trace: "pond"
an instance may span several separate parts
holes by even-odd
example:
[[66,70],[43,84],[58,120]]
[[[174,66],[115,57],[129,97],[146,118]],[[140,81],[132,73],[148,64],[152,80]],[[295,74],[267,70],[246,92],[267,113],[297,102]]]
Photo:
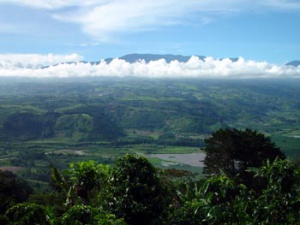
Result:
[[169,162],[185,164],[196,167],[203,167],[203,161],[205,157],[205,153],[190,153],[188,154],[147,154],[146,157],[153,158],[157,158],[168,161]]

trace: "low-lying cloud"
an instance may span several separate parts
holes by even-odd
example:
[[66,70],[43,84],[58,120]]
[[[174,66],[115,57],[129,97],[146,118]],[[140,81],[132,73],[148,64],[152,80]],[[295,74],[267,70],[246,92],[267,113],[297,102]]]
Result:
[[82,61],[83,57],[77,54],[63,55],[59,55],[49,54],[45,55],[37,54],[0,54],[0,70],[7,68],[9,70],[14,68],[21,69],[19,68],[36,69],[42,67],[49,66],[61,63],[70,62],[77,62]]
[[266,62],[261,62],[239,58],[235,61],[228,58],[222,59],[216,59],[209,56],[203,60],[193,55],[187,62],[172,61],[169,63],[162,59],[155,61],[151,61],[147,64],[143,59],[134,63],[130,63],[121,59],[114,59],[109,63],[103,60],[96,64],[82,62],[82,57],[76,54],[68,55],[16,55],[11,54],[7,55],[0,55],[0,77],[36,77],[40,78],[47,77],[92,77],[103,76],[124,77],[128,76],[141,77],[171,77],[182,78],[186,77],[205,78],[263,78],[300,77],[300,67],[288,66],[273,64]]

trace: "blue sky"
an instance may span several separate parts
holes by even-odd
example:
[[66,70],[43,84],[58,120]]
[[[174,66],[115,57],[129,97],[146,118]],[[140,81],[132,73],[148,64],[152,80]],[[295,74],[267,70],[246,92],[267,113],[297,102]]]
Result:
[[[103,76],[198,77],[295,77],[300,78],[300,66],[295,67],[285,66],[287,62],[300,59],[300,0],[158,0],[0,0],[0,76],[60,77],[93,76]],[[193,56],[187,63],[174,62],[168,63],[162,60],[155,62],[146,63],[142,61],[131,64],[118,59],[108,64],[104,62],[98,65],[85,64],[80,61],[97,61],[109,57],[116,58],[131,53],[174,54],[207,56],[205,61]],[[231,61],[228,57],[239,57],[238,61]],[[77,64],[69,65],[63,62],[77,62]]]
[[0,53],[37,54],[69,54],[76,53],[82,56],[86,60],[97,60],[107,57],[116,57],[131,53],[145,53],[195,55],[204,55],[218,58],[229,57],[243,57],[248,59],[282,64],[295,59],[300,59],[300,0],[293,0],[246,0],[187,0],[183,1],[175,0],[40,0],[0,0]]

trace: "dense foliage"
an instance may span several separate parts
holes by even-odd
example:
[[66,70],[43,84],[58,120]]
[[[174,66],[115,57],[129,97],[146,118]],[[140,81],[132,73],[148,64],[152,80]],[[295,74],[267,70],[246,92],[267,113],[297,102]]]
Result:
[[113,173],[109,191],[111,194],[110,205],[111,211],[119,217],[124,218],[127,223],[133,225],[146,224],[144,225],[158,224],[161,218],[160,217],[167,203],[166,194],[166,189],[158,178],[156,169],[144,158],[138,158],[131,155],[126,155],[123,157],[118,159]]
[[285,159],[284,153],[267,137],[263,134],[249,129],[241,130],[228,128],[226,129],[221,129],[213,133],[212,136],[205,140],[206,144],[204,150],[206,154],[204,161],[204,172],[208,174],[220,174],[224,173],[229,177],[234,178],[238,178],[242,183],[247,184],[252,181],[248,171],[251,168],[260,168],[266,160],[273,161],[277,158]]
[[28,199],[29,195],[31,194],[33,190],[32,189],[25,180],[21,179],[11,172],[9,171],[1,171],[0,169],[0,214],[3,214],[7,209],[15,204],[22,202]]
[[102,224],[123,225],[147,224],[152,225],[211,225],[224,224],[237,225],[241,224],[256,225],[300,224],[300,186],[299,179],[300,171],[298,167],[290,162],[278,158],[271,162],[267,160],[261,167],[251,170],[252,176],[264,179],[266,184],[262,190],[258,191],[252,189],[223,174],[212,177],[200,182],[196,179],[188,181],[174,179],[175,174],[179,175],[187,175],[188,173],[178,171],[158,172],[145,158],[131,155],[126,155],[117,160],[115,167],[110,167],[106,165],[99,165],[92,161],[73,164],[65,175],[52,166],[52,180],[57,183],[56,191],[59,195],[52,193],[52,201],[48,203],[46,194],[40,196],[39,200],[33,195],[30,201],[12,205],[0,217],[1,224],[14,225],[41,225],[98,225]]

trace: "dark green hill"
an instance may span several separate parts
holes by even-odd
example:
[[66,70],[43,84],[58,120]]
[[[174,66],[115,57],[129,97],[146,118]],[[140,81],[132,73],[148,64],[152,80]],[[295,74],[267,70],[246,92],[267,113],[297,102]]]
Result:
[[171,144],[176,145],[181,144],[195,146],[201,146],[202,138],[221,127],[250,128],[259,130],[275,137],[284,144],[283,140],[300,137],[300,84],[294,80],[277,80],[273,79],[259,80],[216,80],[194,79],[164,79],[142,78],[114,78],[40,79],[6,79],[0,85],[0,131],[2,140],[44,140],[77,142],[98,142],[104,141],[124,143],[135,143]]

